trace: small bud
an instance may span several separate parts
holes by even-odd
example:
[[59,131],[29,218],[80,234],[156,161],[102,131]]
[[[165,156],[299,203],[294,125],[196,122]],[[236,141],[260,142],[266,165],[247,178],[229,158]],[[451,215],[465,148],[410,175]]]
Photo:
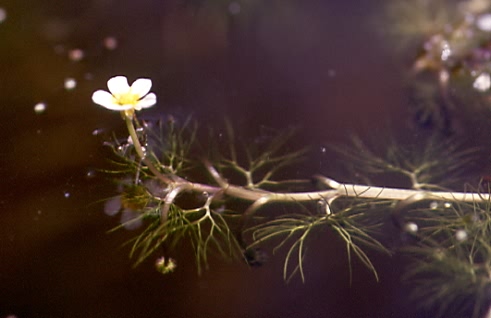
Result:
[[167,274],[173,272],[177,266],[176,262],[174,259],[170,258],[167,259],[167,262],[165,257],[161,257],[157,259],[155,264],[157,271],[158,271],[163,274]]

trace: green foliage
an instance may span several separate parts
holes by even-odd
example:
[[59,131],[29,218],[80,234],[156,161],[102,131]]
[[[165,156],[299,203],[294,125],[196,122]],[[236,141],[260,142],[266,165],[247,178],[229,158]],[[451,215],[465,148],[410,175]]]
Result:
[[377,154],[358,137],[352,137],[352,145],[332,147],[340,154],[343,161],[347,162],[352,174],[366,176],[368,184],[370,175],[377,175],[393,173],[403,176],[410,182],[411,188],[418,189],[433,190],[463,184],[459,178],[469,169],[467,167],[475,161],[477,149],[462,148],[460,142],[453,138],[443,138],[433,135],[427,142],[418,141],[411,145],[404,146],[392,139],[387,142],[381,155]]
[[[316,202],[318,207],[315,214],[304,206],[299,206],[299,210],[306,212],[302,214],[283,215],[266,222],[261,223],[248,229],[252,233],[253,243],[248,247],[252,248],[276,238],[280,238],[280,243],[274,248],[274,252],[291,241],[286,257],[283,270],[284,279],[288,281],[298,272],[303,282],[306,278],[303,268],[303,264],[306,252],[306,241],[317,231],[328,228],[339,236],[345,244],[350,267],[350,278],[351,276],[351,257],[352,253],[372,272],[378,281],[378,275],[376,270],[362,246],[388,253],[389,252],[374,236],[382,224],[382,220],[376,216],[389,202],[380,200],[364,200],[360,202],[343,202],[333,214],[326,213],[323,207],[328,202],[320,201]],[[295,263],[292,270],[291,263]]]
[[238,250],[238,246],[225,218],[221,213],[214,211],[207,206],[201,208],[185,210],[181,209],[176,205],[172,204],[165,222],[161,222],[161,216],[153,218],[153,220],[139,236],[134,239],[130,256],[137,259],[135,265],[139,264],[145,260],[164,244],[169,248],[176,248],[183,240],[188,239],[193,246],[199,271],[201,271],[202,266],[208,267],[208,256],[210,249],[215,248],[223,257],[233,257]]
[[489,294],[491,290],[491,244],[489,240],[491,232],[491,205],[490,201],[468,203],[449,202],[443,203],[431,202],[429,207],[416,207],[408,209],[404,214],[406,220],[417,223],[421,229],[416,233],[412,233],[414,244],[403,248],[402,252],[409,257],[410,261],[404,278],[414,286],[413,296],[423,307],[436,308],[438,317],[482,317],[486,312],[491,301]]

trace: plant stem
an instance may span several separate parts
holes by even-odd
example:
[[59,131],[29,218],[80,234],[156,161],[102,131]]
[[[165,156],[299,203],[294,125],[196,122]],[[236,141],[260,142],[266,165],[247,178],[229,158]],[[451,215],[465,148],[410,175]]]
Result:
[[[403,189],[339,183],[332,179],[322,176],[314,176],[317,180],[331,189],[322,191],[283,193],[272,192],[259,189],[249,189],[242,187],[228,184],[210,163],[206,161],[204,163],[208,171],[215,180],[223,192],[230,196],[250,201],[255,201],[262,200],[258,204],[264,204],[267,202],[301,202],[321,200],[327,201],[330,199],[340,197],[348,197],[403,201],[409,199],[419,198],[418,200],[429,199],[449,201],[474,202],[483,202],[491,200],[490,194],[456,192],[430,191],[415,189]],[[215,192],[212,186],[194,183],[192,187],[193,191]]]
[[320,191],[282,193],[266,191],[261,189],[252,189],[228,184],[209,162],[205,162],[205,166],[218,185],[216,186],[191,182],[180,178],[172,179],[162,174],[152,161],[147,158],[143,148],[139,141],[133,122],[132,118],[125,116],[126,125],[133,142],[134,147],[138,155],[145,164],[154,175],[166,184],[175,187],[180,187],[181,191],[186,191],[216,193],[221,191],[226,195],[248,201],[256,201],[258,207],[271,202],[301,202],[321,200],[326,201],[340,197],[348,197],[403,201],[408,199],[415,200],[425,200],[432,199],[436,200],[470,202],[479,202],[490,201],[491,197],[490,194],[455,192],[431,191],[412,189],[403,189],[339,183],[332,179],[321,176],[316,176],[315,179],[332,189]]
[[133,142],[134,147],[138,155],[141,159],[154,175],[166,184],[170,184],[174,182],[167,177],[162,174],[153,163],[147,158],[142,146],[140,143],[134,127],[133,121],[130,117],[125,115],[125,120],[127,127],[128,131]]

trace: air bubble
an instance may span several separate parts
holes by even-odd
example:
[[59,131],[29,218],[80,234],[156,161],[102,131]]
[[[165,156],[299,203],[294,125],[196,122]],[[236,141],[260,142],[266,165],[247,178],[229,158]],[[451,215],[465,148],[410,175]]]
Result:
[[468,235],[466,231],[462,229],[460,229],[456,231],[455,236],[456,240],[460,242],[467,240],[468,236]]
[[431,202],[429,206],[431,210],[435,210],[437,209],[439,205],[438,202],[434,201],[432,202]]
[[66,78],[64,81],[64,88],[67,90],[71,90],[75,88],[77,84],[76,80],[72,78]]
[[447,209],[452,207],[452,203],[450,202],[445,202],[444,205],[445,209],[446,207]]
[[69,198],[71,194],[67,191],[64,191],[63,194],[65,198]]
[[93,130],[92,133],[93,136],[97,136],[103,133],[104,131],[105,133],[105,129],[103,128],[100,128]]
[[40,114],[44,112],[46,109],[47,105],[45,103],[41,102],[39,103],[38,103],[34,106],[34,110],[36,114]]
[[418,226],[417,224],[413,222],[409,222],[404,225],[404,231],[411,233],[416,233],[418,230]]
[[86,177],[87,179],[91,179],[95,177],[96,175],[96,174],[95,170],[88,170],[86,173]]
[[321,147],[320,149],[321,153],[326,153],[327,149],[326,147]]

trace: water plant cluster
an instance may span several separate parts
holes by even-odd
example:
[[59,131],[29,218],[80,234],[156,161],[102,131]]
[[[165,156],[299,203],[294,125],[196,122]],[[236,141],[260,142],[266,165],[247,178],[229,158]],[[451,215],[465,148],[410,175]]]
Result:
[[[429,81],[424,77],[425,86],[432,84],[437,94],[431,94],[431,102],[417,103],[415,121],[423,127],[431,126],[437,130],[433,137],[416,147],[406,147],[394,141],[381,153],[374,151],[358,138],[354,138],[351,147],[335,148],[356,175],[368,176],[387,174],[407,181],[407,187],[376,186],[369,183],[343,183],[322,175],[309,176],[305,179],[281,179],[279,171],[300,161],[307,153],[304,149],[292,150],[287,148],[291,133],[283,133],[265,143],[240,146],[230,122],[224,121],[224,135],[212,131],[205,147],[200,144],[203,133],[192,119],[180,123],[171,117],[148,121],[140,120],[136,112],[157,104],[157,96],[151,92],[151,79],[138,79],[130,86],[125,76],[115,76],[108,81],[109,92],[98,90],[91,96],[94,102],[108,109],[119,112],[126,125],[129,137],[123,141],[116,139],[106,143],[113,151],[113,172],[120,177],[119,194],[105,204],[108,214],[123,213],[120,228],[139,228],[131,244],[131,255],[137,265],[153,257],[157,270],[165,274],[174,271],[180,260],[172,259],[172,251],[187,242],[193,247],[199,271],[208,267],[210,253],[218,252],[222,257],[240,259],[252,266],[261,266],[267,259],[265,248],[273,246],[273,251],[282,248],[287,251],[282,273],[286,281],[298,276],[304,281],[306,274],[303,264],[308,258],[307,247],[312,234],[329,229],[344,242],[348,258],[363,263],[378,280],[378,273],[366,251],[373,250],[388,254],[401,253],[409,259],[404,279],[412,284],[417,303],[443,317],[491,317],[491,210],[490,181],[485,178],[473,186],[458,184],[458,175],[475,160],[475,149],[466,149],[458,145],[456,137],[449,138],[455,101],[451,88],[457,78],[467,78],[468,88],[487,99],[491,81],[491,24],[490,3],[483,1],[465,1],[453,11],[443,11],[445,24],[440,30],[433,23],[418,35],[425,35],[420,53],[415,56],[412,71],[416,84],[422,73],[437,74]],[[379,230],[388,222],[396,229],[402,242],[397,248],[386,246]],[[269,208],[282,206],[285,214]],[[420,1],[423,9],[430,1]]]

